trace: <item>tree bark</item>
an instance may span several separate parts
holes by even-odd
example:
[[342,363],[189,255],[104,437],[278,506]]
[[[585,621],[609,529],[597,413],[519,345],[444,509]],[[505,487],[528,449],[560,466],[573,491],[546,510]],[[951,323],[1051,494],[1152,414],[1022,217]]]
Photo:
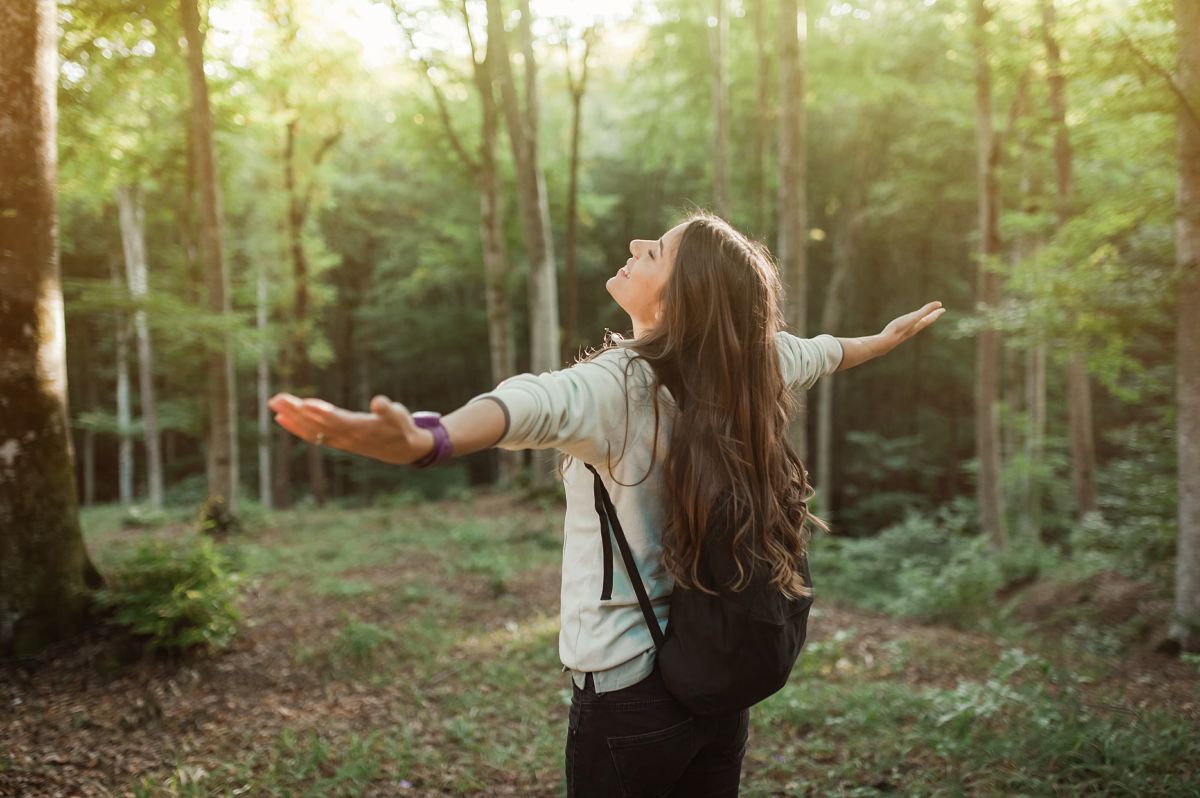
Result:
[[756,126],[754,140],[754,155],[755,217],[756,231],[759,236],[766,237],[768,222],[768,182],[766,178],[770,116],[769,91],[770,57],[767,46],[766,15],[768,0],[753,0],[754,25],[757,57],[757,73]]
[[1180,45],[1178,71],[1179,94],[1191,109],[1182,104],[1177,113],[1178,167],[1176,237],[1176,267],[1178,275],[1176,351],[1177,355],[1177,420],[1179,523],[1174,604],[1168,636],[1187,652],[1200,651],[1200,128],[1193,112],[1200,107],[1200,6],[1191,0],[1175,0],[1176,23]]
[[[163,468],[154,376],[154,363],[152,343],[145,309],[139,308],[134,313],[134,330],[138,354],[140,403],[146,461],[148,496],[151,506],[160,510],[163,505]],[[130,293],[135,301],[144,302],[148,294],[148,268],[145,246],[143,193],[140,186],[124,185],[116,190],[121,226],[127,281]]]
[[266,341],[266,335],[269,325],[268,282],[266,262],[260,262],[257,271],[256,302],[256,327],[263,342],[260,348],[257,368],[258,420],[259,497],[264,509],[269,511],[274,509],[272,482],[271,439],[273,424],[267,402],[271,396],[270,385],[270,348]]
[[564,362],[570,361],[580,346],[587,342],[579,336],[578,321],[577,227],[578,223],[577,204],[582,102],[586,90],[593,29],[589,29],[584,38],[585,44],[580,71],[580,75],[577,79],[571,69],[569,52],[564,38],[564,49],[568,86],[572,104],[571,137],[569,160],[569,180],[567,200],[566,239],[565,249],[567,290],[567,320],[565,328],[565,347],[560,359]]
[[[1085,354],[1076,347],[1069,352],[1067,370],[1068,400],[1068,422],[1070,433],[1072,465],[1071,469],[1077,518],[1096,510],[1095,461],[1094,429],[1092,422],[1091,391],[1085,363]],[[1041,0],[1042,32],[1048,71],[1047,77],[1051,115],[1055,130],[1054,153],[1056,168],[1056,213],[1058,230],[1062,230],[1072,215],[1073,193],[1073,156],[1066,116],[1066,81],[1059,47],[1055,34],[1056,13],[1053,0]]]
[[[89,425],[83,432],[83,452],[82,475],[84,486],[84,506],[95,505],[95,441],[96,437],[95,430]],[[85,334],[80,342],[83,356],[76,361],[83,364],[84,393],[86,409],[94,413],[98,408],[98,390],[96,384],[95,370],[89,366],[92,362],[91,341]]]
[[[805,98],[804,48],[807,34],[807,15],[802,0],[780,0],[780,92],[781,96],[779,158],[780,181],[778,203],[778,244],[776,253],[782,269],[786,297],[785,310],[786,322],[794,335],[806,336],[806,256],[807,234],[805,127],[806,123]],[[789,439],[801,460],[807,460],[806,397],[802,392],[797,397],[798,409],[789,429]]]
[[[291,371],[291,390],[303,396],[316,395],[311,363],[308,354],[308,336],[314,328],[310,323],[308,263],[303,243],[303,228],[307,217],[308,203],[298,187],[295,172],[295,159],[298,122],[295,109],[287,108],[286,112],[293,115],[287,122],[285,130],[286,139],[284,155],[285,186],[288,198],[287,217],[289,248],[293,269],[293,289],[294,293]],[[322,506],[327,498],[327,485],[321,446],[310,445],[307,449],[307,463],[310,491],[317,504]]]
[[[521,19],[519,27],[524,63],[525,100],[523,107],[517,94],[505,31],[501,0],[487,0],[489,52],[496,47],[495,75],[500,86],[503,108],[516,167],[518,197],[529,265],[528,296],[531,338],[530,371],[535,374],[560,368],[559,326],[556,283],[557,277],[544,175],[539,164],[538,97],[529,5],[528,0],[519,0]],[[534,465],[532,480],[534,485],[545,485],[555,469],[555,454],[553,450],[536,450],[531,454]]]
[[[221,211],[213,136],[213,126],[204,66],[203,46],[205,37],[196,0],[180,0],[181,22],[185,38],[191,100],[191,125],[194,161],[201,200],[201,248],[209,310],[215,314],[227,314],[230,307],[222,248]],[[208,387],[209,423],[208,450],[209,506],[223,505],[231,514],[237,511],[237,453],[234,420],[235,392],[230,375],[232,358],[228,338],[219,347],[214,345],[208,355]]]
[[[114,313],[115,342],[116,388],[118,455],[118,494],[120,505],[128,508],[134,502],[134,456],[131,430],[132,426],[131,396],[128,352],[129,328],[123,311],[118,309]],[[119,296],[126,290],[117,267],[114,262],[110,266],[110,275],[115,294]]]
[[[842,290],[851,269],[862,220],[861,203],[855,190],[855,199],[847,203],[839,220],[833,244],[833,266],[822,309],[820,330],[831,333],[838,327],[842,313]],[[833,490],[833,399],[836,375],[831,375],[818,382],[816,489],[820,495],[821,517],[828,523],[834,519],[832,502]]]
[[[977,305],[987,309],[996,307],[1000,297],[999,276],[988,268],[990,261],[1001,251],[998,232],[999,190],[996,165],[999,155],[992,121],[992,95],[986,25],[992,13],[985,0],[975,0],[974,50],[975,54],[977,168],[980,242],[980,259],[977,280]],[[997,552],[1007,547],[1001,492],[998,411],[997,400],[1001,342],[998,331],[986,326],[977,335],[975,387],[975,439],[978,461],[977,490],[981,527]]]
[[726,52],[728,36],[728,18],[725,0],[714,0],[716,24],[711,32],[713,61],[712,86],[714,134],[714,177],[713,200],[716,214],[727,219],[731,213],[730,194],[728,115],[728,85]]
[[5,175],[0,182],[0,531],[0,656],[27,655],[77,632],[88,622],[89,590],[102,583],[88,556],[81,533],[68,423],[63,304],[59,274],[56,192],[56,9],[53,0],[0,4],[0,159]]

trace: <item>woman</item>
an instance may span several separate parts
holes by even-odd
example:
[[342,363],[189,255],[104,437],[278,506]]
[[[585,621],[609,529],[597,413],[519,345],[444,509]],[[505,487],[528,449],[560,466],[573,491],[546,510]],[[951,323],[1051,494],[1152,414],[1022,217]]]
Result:
[[[514,376],[441,419],[411,414],[403,405],[375,396],[369,414],[344,411],[320,400],[278,395],[269,402],[280,424],[303,439],[398,464],[424,465],[487,448],[559,448],[565,455],[561,469],[567,499],[560,613],[560,658],[574,685],[565,750],[567,796],[736,796],[748,733],[749,709],[723,718],[693,716],[665,690],[656,666],[654,643],[623,565],[610,566],[612,541],[597,509],[599,490],[588,466],[595,467],[612,499],[655,614],[665,628],[670,595],[676,583],[703,590],[738,589],[758,561],[770,570],[772,581],[789,596],[811,595],[800,571],[806,521],[827,528],[806,510],[811,491],[804,468],[785,439],[796,389],[808,389],[821,377],[883,355],[934,322],[944,311],[936,301],[890,322],[879,335],[845,339],[826,334],[803,340],[782,330],[781,285],[769,253],[716,216],[695,213],[654,241],[632,240],[629,261],[606,282],[607,291],[632,319],[633,339],[611,338],[604,347],[566,370]],[[701,559],[708,511],[719,495],[731,495],[745,520],[718,564]]]

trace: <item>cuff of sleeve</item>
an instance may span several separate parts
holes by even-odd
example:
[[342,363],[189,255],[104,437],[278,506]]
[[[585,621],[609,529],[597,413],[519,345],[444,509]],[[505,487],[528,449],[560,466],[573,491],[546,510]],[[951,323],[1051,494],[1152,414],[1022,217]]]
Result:
[[845,353],[844,349],[837,337],[830,334],[819,334],[815,339],[822,342],[826,354],[823,375],[828,375],[836,372],[843,362]]
[[472,399],[469,403],[473,403],[480,400],[490,400],[498,404],[502,411],[504,416],[504,431],[497,441],[492,446],[494,447],[502,445],[511,428],[511,415],[508,407],[504,401],[498,396],[491,394],[483,394]]

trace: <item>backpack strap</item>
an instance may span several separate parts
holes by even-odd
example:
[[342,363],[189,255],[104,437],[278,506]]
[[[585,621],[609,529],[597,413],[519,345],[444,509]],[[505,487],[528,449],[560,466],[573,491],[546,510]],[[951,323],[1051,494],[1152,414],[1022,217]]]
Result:
[[593,473],[598,515],[600,516],[600,526],[605,545],[605,584],[610,594],[601,598],[611,598],[612,560],[612,553],[606,526],[611,526],[627,572],[641,608],[643,616],[658,649],[665,643],[665,637],[654,612],[610,496],[597,470],[590,464],[584,464]]

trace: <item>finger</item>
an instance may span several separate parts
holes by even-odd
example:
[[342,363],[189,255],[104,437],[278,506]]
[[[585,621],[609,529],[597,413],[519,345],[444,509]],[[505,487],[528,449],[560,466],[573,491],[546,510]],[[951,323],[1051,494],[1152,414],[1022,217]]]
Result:
[[275,417],[276,422],[286,429],[286,430],[309,443],[314,443],[317,435],[321,430],[302,418],[295,416],[291,416],[280,414]]
[[384,397],[377,397],[372,403],[372,410],[381,418],[405,429],[413,423],[407,409],[400,403],[391,401]]
[[301,404],[300,400],[292,394],[284,392],[280,392],[273,396],[267,403],[269,408],[276,412],[280,412],[287,409],[295,409]]

